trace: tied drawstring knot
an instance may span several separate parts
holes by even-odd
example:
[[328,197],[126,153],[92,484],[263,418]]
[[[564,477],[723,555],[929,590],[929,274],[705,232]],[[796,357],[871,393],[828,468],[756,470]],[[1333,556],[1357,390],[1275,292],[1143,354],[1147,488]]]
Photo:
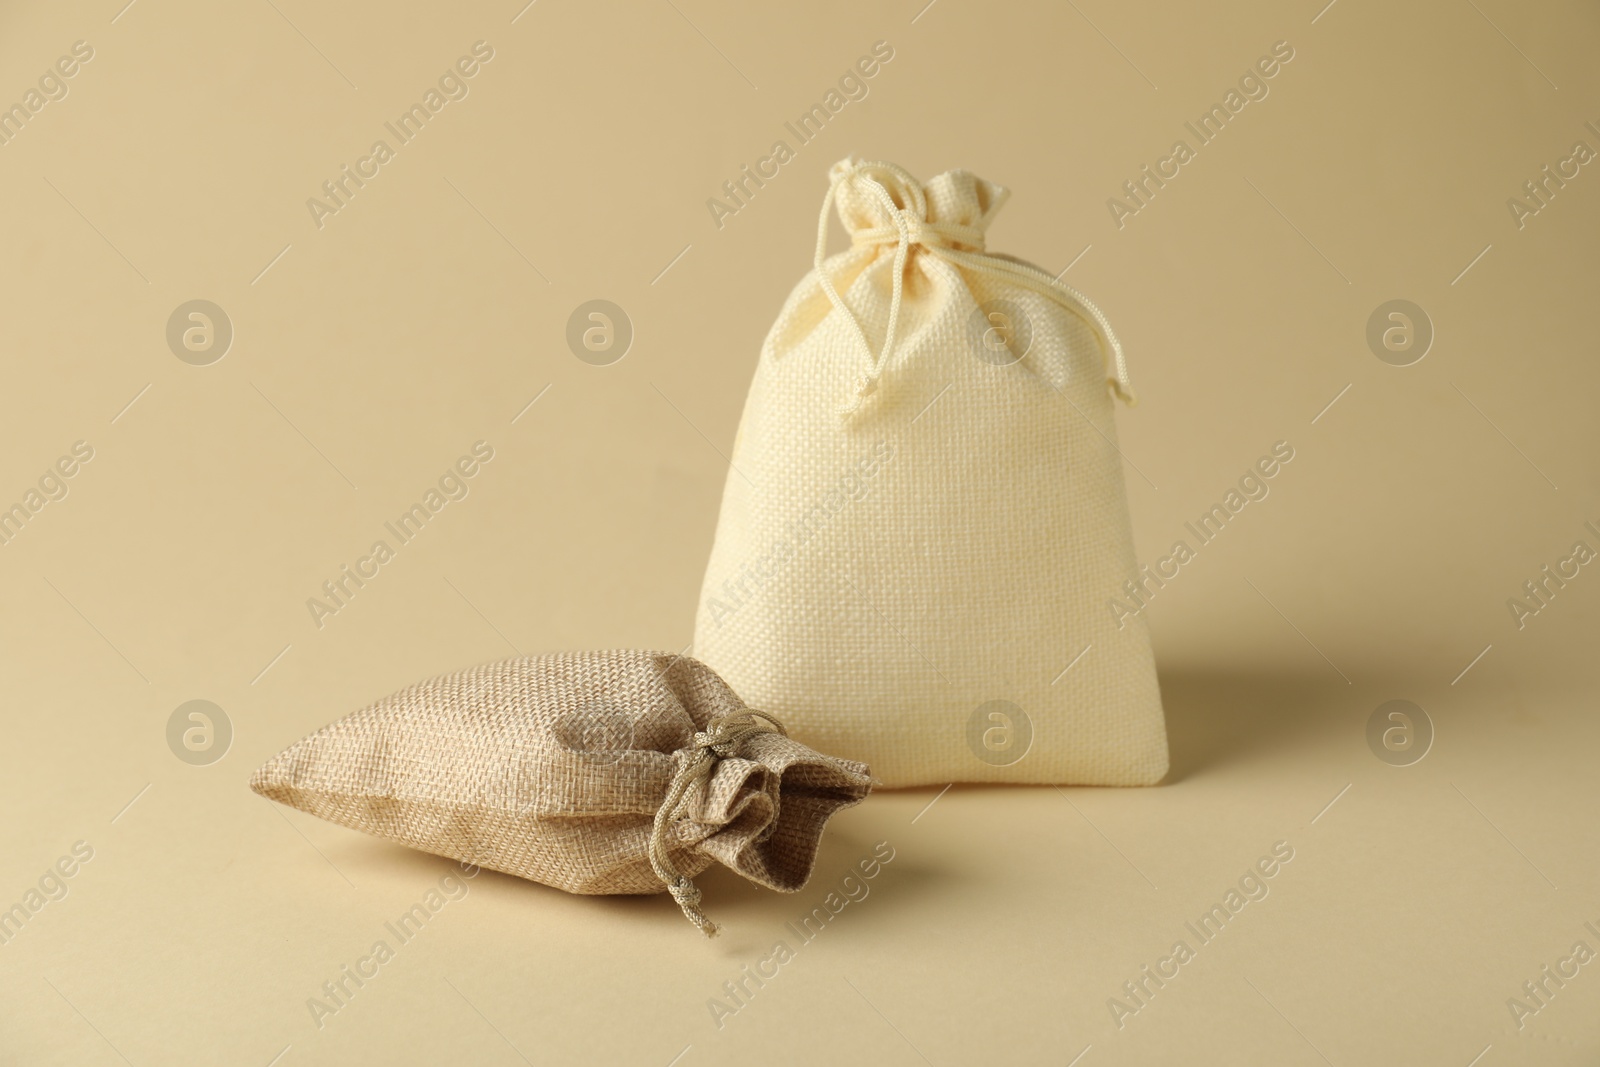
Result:
[[980,228],[950,223],[931,222],[907,210],[898,210],[896,225],[858,230],[851,235],[853,245],[898,244],[903,236],[912,244],[919,244],[925,247],[945,247],[958,249],[964,245],[969,250],[980,252],[985,250],[985,233]]
[[[902,301],[905,266],[912,246],[919,246],[959,268],[1028,288],[1056,301],[1085,320],[1102,340],[1112,371],[1107,381],[1118,397],[1132,407],[1137,401],[1123,349],[1104,313],[1084,295],[1034,267],[986,254],[982,228],[927,220],[927,199],[920,183],[906,170],[891,163],[857,161],[836,176],[823,200],[813,264],[820,285],[832,305],[843,314],[868,359],[867,371],[856,380],[853,396],[840,413],[847,418],[859,411],[876,391],[885,362],[893,350]],[[841,186],[858,178],[865,184],[892,224],[853,232],[853,246],[895,245],[892,291],[883,347],[875,354],[860,323],[839,294],[825,268],[829,213]],[[880,172],[895,178],[910,204],[902,209],[886,187],[871,172]]]
[[694,733],[692,744],[694,751],[679,766],[665,798],[654,819],[649,844],[649,857],[652,867],[687,918],[708,937],[716,936],[719,928],[700,908],[701,894],[691,879],[678,871],[669,854],[668,841],[676,820],[690,813],[690,799],[697,789],[708,783],[717,761],[732,757],[747,738],[770,731],[787,737],[784,726],[772,715],[752,708],[738,713],[711,717],[705,730]]

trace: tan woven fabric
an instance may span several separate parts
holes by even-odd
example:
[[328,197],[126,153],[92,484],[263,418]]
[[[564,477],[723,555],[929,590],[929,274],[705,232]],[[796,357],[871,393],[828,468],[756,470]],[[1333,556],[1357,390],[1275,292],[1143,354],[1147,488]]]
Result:
[[1110,389],[1132,396],[1119,346],[1099,310],[1034,267],[983,251],[986,233],[1008,191],[961,170],[921,183],[895,166],[845,161],[832,170],[837,211],[853,245],[822,264],[844,311],[812,270],[793,291],[764,343],[740,426],[698,612],[694,650],[754,704],[779,716],[798,740],[867,763],[887,787],[972,781],[1130,785],[1155,783],[1168,768],[1164,720],[1146,623],[1108,607],[1137,573]]
[[[652,893],[666,890],[647,854],[653,821],[679,768],[701,755],[693,740],[714,715],[738,715],[746,706],[704,663],[666,653],[627,650],[560,654],[490,663],[413,685],[304,738],[261,766],[249,784],[261,795],[337,823],[415,848],[583,894]],[[688,793],[686,814],[670,826],[669,855],[678,872],[691,878],[716,860],[770,889],[795,892],[809,879],[824,824],[833,813],[860,801],[871,788],[866,765],[828,758],[774,731],[742,739],[733,755],[716,761],[705,784]]]

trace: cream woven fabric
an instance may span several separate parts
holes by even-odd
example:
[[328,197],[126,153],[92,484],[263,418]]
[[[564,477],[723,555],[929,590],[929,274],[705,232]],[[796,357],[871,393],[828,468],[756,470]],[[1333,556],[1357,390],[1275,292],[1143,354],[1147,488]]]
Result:
[[[666,890],[648,855],[653,821],[680,769],[700,756],[694,738],[716,716],[737,716],[746,706],[705,664],[664,652],[608,651],[519,658],[483,665],[410,686],[297,742],[261,767],[249,783],[261,795],[374,836],[581,894],[652,893]],[[685,812],[668,827],[667,853],[678,873],[691,878],[716,860],[770,889],[795,892],[809,879],[824,824],[834,812],[861,801],[871,786],[866,766],[821,755],[775,731],[745,737],[685,796]]]
[[694,650],[755,704],[781,717],[796,739],[870,764],[884,786],[968,781],[1135,785],[1156,783],[1168,768],[1164,720],[1144,618],[1118,620],[1107,604],[1136,572],[1111,393],[1133,398],[1120,347],[1100,311],[1035,267],[983,251],[984,234],[1008,191],[960,170],[920,183],[896,166],[845,161],[833,167],[830,194],[853,247],[823,261],[829,203],[824,203],[815,268],[793,291],[764,343],[737,438],[698,614]]

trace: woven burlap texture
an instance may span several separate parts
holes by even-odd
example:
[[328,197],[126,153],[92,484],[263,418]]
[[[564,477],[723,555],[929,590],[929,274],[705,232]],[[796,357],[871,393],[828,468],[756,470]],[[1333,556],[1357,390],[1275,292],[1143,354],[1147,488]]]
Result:
[[[755,705],[780,716],[793,736],[824,751],[867,762],[885,787],[974,781],[1138,786],[1159,781],[1168,765],[1164,720],[1146,621],[1109,608],[1136,567],[1108,370],[1108,342],[1085,315],[1032,288],[956,265],[928,245],[937,242],[972,254],[1008,194],[1001,187],[958,169],[921,185],[925,219],[894,218],[865,179],[880,181],[901,211],[912,211],[917,198],[901,179],[847,160],[834,166],[837,214],[854,245],[826,260],[825,271],[864,332],[868,348],[810,271],[790,295],[763,345],[733,450],[716,536],[697,611],[694,650]],[[887,333],[898,242],[910,230],[896,340],[878,369],[871,364]],[[999,322],[1009,351],[997,358],[986,326]],[[863,402],[860,385],[876,375]]]
[[[654,893],[666,889],[647,857],[652,822],[679,767],[699,753],[691,741],[714,715],[737,714],[746,705],[709,667],[693,659],[660,652],[621,650],[515,658],[471,668],[412,685],[298,741],[262,766],[249,783],[262,796],[374,836],[580,894]],[[860,763],[832,759],[775,732],[743,740],[736,755],[717,761],[707,784],[693,793],[688,816],[674,823],[670,853],[677,870],[691,877],[717,860],[762,886],[788,892],[799,890],[810,876],[824,824],[834,812],[859,802],[871,788],[868,768]]]

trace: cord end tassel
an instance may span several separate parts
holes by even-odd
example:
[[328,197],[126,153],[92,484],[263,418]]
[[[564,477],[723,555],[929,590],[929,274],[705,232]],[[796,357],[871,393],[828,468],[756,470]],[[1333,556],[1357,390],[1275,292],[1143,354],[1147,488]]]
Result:
[[721,928],[707,916],[700,907],[701,894],[691,879],[681,876],[668,885],[668,890],[687,918],[696,925],[708,939],[718,935]]
[[879,383],[877,375],[863,375],[857,379],[851,398],[840,408],[840,412],[843,417],[848,418],[857,414],[867,405],[870,399],[876,392]]

